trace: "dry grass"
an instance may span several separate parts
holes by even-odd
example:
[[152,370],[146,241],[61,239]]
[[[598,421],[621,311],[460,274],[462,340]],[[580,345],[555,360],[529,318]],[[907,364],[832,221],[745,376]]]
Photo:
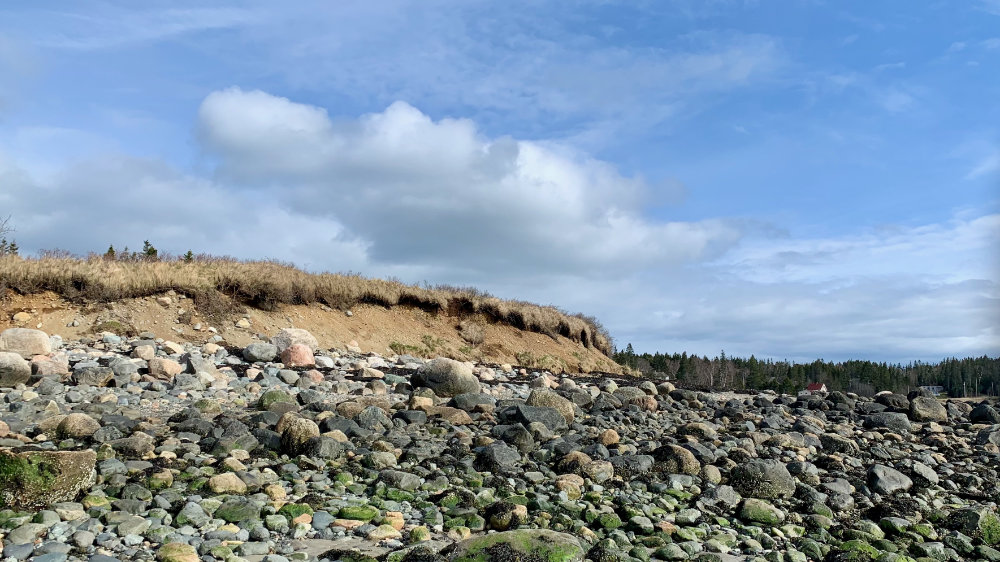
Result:
[[462,320],[459,325],[459,333],[463,340],[474,346],[480,345],[484,340],[484,328],[480,323],[469,320]]
[[88,259],[51,255],[36,259],[11,256],[0,257],[0,296],[7,288],[24,295],[50,291],[76,302],[105,302],[156,295],[171,289],[196,298],[196,303],[224,310],[226,301],[271,311],[282,304],[304,304],[321,303],[344,310],[361,303],[390,307],[409,306],[461,318],[479,313],[490,321],[552,336],[558,334],[610,355],[613,343],[606,330],[592,317],[572,315],[554,307],[499,299],[476,289],[445,286],[424,288],[390,280],[371,279],[351,274],[309,274],[290,265],[271,261],[249,261],[201,256],[192,262],[176,261],[111,261],[92,256]]

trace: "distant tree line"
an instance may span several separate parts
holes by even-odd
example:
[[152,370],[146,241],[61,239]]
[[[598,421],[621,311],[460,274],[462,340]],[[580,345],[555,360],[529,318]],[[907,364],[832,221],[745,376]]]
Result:
[[630,343],[624,350],[616,351],[613,355],[614,361],[649,376],[665,376],[678,381],[685,387],[724,390],[773,390],[783,393],[794,394],[804,389],[811,383],[824,383],[829,390],[849,391],[864,395],[870,395],[883,390],[904,393],[922,386],[941,386],[948,395],[954,397],[992,395],[1000,395],[1000,357],[948,358],[936,363],[914,361],[905,365],[863,360],[852,360],[841,362],[826,362],[819,359],[810,363],[797,363],[785,361],[759,360],[752,355],[748,358],[728,357],[724,351],[714,358],[683,353],[635,353]]

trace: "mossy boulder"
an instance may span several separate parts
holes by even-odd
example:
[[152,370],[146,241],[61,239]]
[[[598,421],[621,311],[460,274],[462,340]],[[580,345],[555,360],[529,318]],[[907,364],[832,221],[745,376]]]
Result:
[[578,539],[571,535],[543,529],[532,529],[501,532],[472,538],[453,545],[445,553],[451,562],[505,562],[511,560],[519,560],[525,562],[579,562],[584,559],[585,551]]
[[230,498],[217,509],[214,515],[217,518],[222,519],[230,523],[239,523],[251,520],[256,520],[260,518],[261,507],[249,499],[241,498]]
[[948,519],[948,526],[963,533],[971,538],[980,540],[987,545],[991,546],[1000,544],[1000,517],[990,509],[986,507],[960,509],[954,512]]
[[744,521],[769,525],[777,525],[784,521],[785,517],[785,513],[766,501],[754,498],[748,498],[744,500],[739,516]]
[[159,548],[156,554],[157,559],[163,562],[199,562],[200,559],[194,546],[182,543],[168,543]]
[[310,506],[306,504],[289,503],[284,505],[278,510],[278,514],[286,517],[290,521],[304,514],[312,515],[315,511]]
[[290,403],[295,404],[295,399],[288,393],[279,389],[273,389],[267,391],[262,394],[258,402],[258,407],[262,410],[269,410],[273,404],[280,402]]
[[379,510],[373,506],[363,505],[358,506],[345,506],[340,509],[338,515],[341,519],[345,519],[363,521],[370,521],[379,515]]
[[881,553],[875,548],[863,540],[850,540],[841,544],[832,558],[839,562],[869,562],[878,559]]
[[96,479],[96,454],[93,450],[75,451],[32,451],[16,452],[9,450],[0,450],[0,506],[25,509],[34,509],[65,501],[73,501],[83,491],[91,487]]

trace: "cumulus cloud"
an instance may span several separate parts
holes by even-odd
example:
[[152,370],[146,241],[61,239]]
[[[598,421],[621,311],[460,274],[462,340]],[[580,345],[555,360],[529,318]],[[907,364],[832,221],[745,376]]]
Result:
[[207,179],[182,173],[162,162],[121,155],[94,157],[66,167],[44,178],[33,175],[0,153],[0,207],[4,216],[11,215],[16,231],[14,235],[25,252],[60,249],[82,254],[95,251],[102,252],[111,244],[120,250],[127,245],[137,250],[144,240],[151,240],[159,249],[179,254],[187,250],[246,258],[273,258],[336,271],[359,270],[366,265],[364,243],[349,236],[340,225],[327,219],[297,215],[274,207],[269,198],[230,192]]
[[219,178],[227,184],[264,190],[271,186],[283,186],[277,204],[301,214],[331,218],[368,243],[369,258],[382,263],[422,264],[489,272],[512,268],[543,272],[562,271],[612,274],[624,264],[697,261],[715,256],[740,239],[740,228],[724,220],[655,223],[642,218],[637,207],[647,188],[642,180],[621,175],[613,166],[557,145],[482,135],[472,121],[464,119],[434,120],[405,102],[396,102],[383,111],[345,122],[333,122],[324,110],[261,92],[233,88],[208,95],[199,111],[199,136],[218,161]]

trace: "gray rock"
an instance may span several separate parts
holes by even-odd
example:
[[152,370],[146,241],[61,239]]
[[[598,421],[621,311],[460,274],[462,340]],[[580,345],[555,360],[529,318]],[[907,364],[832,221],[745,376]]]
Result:
[[252,363],[257,362],[271,362],[275,360],[279,353],[278,346],[271,343],[259,342],[253,342],[246,346],[243,351],[243,356],[245,360]]
[[947,422],[948,416],[946,408],[940,401],[935,398],[922,396],[918,396],[911,400],[909,414],[911,420],[922,422],[932,421],[937,422]]
[[969,420],[975,423],[996,424],[1000,424],[1000,412],[991,405],[983,403],[976,406],[969,415]]
[[795,481],[784,464],[779,461],[771,459],[755,459],[733,468],[731,475],[731,484],[742,496],[764,499],[791,497],[795,491]]
[[417,476],[413,474],[396,470],[382,470],[379,475],[379,479],[387,485],[391,487],[406,491],[415,491],[421,486],[421,479]]
[[511,468],[516,465],[521,461],[521,456],[516,449],[509,447],[506,443],[500,442],[495,442],[485,447],[476,455],[475,464],[477,470],[488,471],[498,471]]
[[869,468],[867,475],[868,484],[871,489],[877,493],[885,495],[908,490],[914,485],[910,478],[893,468],[884,465],[876,464]]
[[882,412],[870,415],[865,418],[864,427],[872,429],[885,429],[897,433],[909,433],[911,429],[910,421],[905,414],[901,413]]
[[73,382],[78,385],[87,385],[97,387],[105,387],[114,377],[114,372],[112,368],[99,366],[85,366],[81,368],[78,366],[73,373]]
[[499,419],[503,424],[520,423],[526,427],[535,422],[540,423],[553,432],[559,432],[567,428],[566,420],[559,411],[553,408],[529,406],[522,404],[516,404],[505,408],[498,413]]
[[480,383],[473,373],[471,366],[448,358],[439,357],[421,367],[413,377],[413,384],[417,386],[424,386],[430,388],[437,396],[450,397],[467,393],[478,393],[480,389]]

